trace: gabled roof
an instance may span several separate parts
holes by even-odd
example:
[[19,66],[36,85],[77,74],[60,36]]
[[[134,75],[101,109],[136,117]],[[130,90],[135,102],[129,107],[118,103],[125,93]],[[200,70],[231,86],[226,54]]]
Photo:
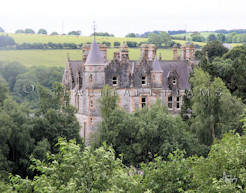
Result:
[[156,71],[161,72],[163,71],[160,66],[160,64],[157,58],[157,57],[156,55],[152,66],[152,71]]
[[99,47],[96,41],[96,39],[94,39],[89,52],[87,59],[84,65],[105,65],[103,58],[99,49]]

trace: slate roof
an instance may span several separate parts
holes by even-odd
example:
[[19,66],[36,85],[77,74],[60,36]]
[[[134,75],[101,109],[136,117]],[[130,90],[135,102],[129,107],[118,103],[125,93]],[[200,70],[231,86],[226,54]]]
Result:
[[76,78],[78,68],[81,73],[82,69],[82,60],[78,61],[80,60],[73,60],[75,61],[71,60],[69,61],[71,66],[73,78],[76,85],[77,81],[76,83],[77,79]]
[[152,71],[157,71],[161,72],[162,70],[160,66],[160,64],[157,58],[157,57],[156,55],[152,66]]
[[99,47],[96,41],[96,39],[94,39],[89,52],[87,59],[85,63],[85,65],[100,65],[105,64],[103,58],[99,49]]
[[174,69],[174,67],[179,75],[179,80],[180,88],[181,90],[190,89],[190,83],[188,82],[189,78],[189,73],[192,72],[192,69],[188,63],[188,61],[183,61],[175,60],[177,61],[171,60],[163,60],[159,62],[162,70],[163,70],[162,77],[162,87],[167,90],[169,89],[168,84],[168,76]]

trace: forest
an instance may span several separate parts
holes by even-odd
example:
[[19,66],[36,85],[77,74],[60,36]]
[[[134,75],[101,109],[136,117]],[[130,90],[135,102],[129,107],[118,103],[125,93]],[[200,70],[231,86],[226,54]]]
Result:
[[[229,51],[221,42],[215,40],[206,44],[201,51],[196,51],[196,57],[200,62],[190,75],[191,90],[187,90],[179,116],[172,116],[165,105],[159,100],[149,108],[137,109],[132,113],[127,113],[116,104],[119,98],[112,88],[108,86],[104,86],[104,93],[99,101],[102,120],[98,127],[98,131],[91,136],[91,146],[86,147],[83,140],[79,134],[80,127],[75,115],[77,109],[69,104],[69,93],[61,83],[64,68],[52,67],[32,67],[28,68],[17,62],[0,62],[0,69],[0,168],[0,192],[246,192],[245,184],[246,180],[246,134],[246,75],[246,45],[238,46]],[[201,90],[210,92],[201,95]]]

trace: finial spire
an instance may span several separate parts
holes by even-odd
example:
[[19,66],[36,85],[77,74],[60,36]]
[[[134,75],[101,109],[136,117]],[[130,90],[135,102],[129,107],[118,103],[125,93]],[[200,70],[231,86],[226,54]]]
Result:
[[95,38],[95,31],[97,27],[95,24],[95,20],[92,22],[94,23],[93,27],[94,33],[94,40]]

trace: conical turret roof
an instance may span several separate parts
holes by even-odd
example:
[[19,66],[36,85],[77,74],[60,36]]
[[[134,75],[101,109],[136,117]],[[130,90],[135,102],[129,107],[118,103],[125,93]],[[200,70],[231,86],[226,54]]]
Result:
[[87,59],[85,63],[85,65],[100,65],[105,64],[103,58],[99,49],[99,47],[96,41],[96,39],[94,39],[89,52]]
[[152,66],[152,71],[158,71],[163,72],[163,71],[160,66],[160,64],[157,58],[157,57],[156,55]]

